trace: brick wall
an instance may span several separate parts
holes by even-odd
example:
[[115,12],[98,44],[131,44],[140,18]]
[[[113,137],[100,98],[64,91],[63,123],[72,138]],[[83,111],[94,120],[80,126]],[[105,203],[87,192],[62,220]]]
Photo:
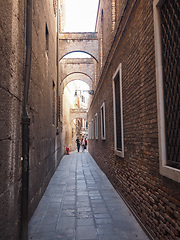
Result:
[[[122,18],[121,24],[115,37],[113,45],[108,49],[109,53],[105,60],[106,64],[104,68],[96,90],[96,94],[92,102],[90,109],[88,113],[89,121],[93,119],[95,114],[98,113],[98,140],[89,139],[89,151],[101,168],[106,174],[116,189],[123,197],[129,206],[140,220],[154,239],[175,239],[180,237],[180,185],[176,182],[164,177],[159,174],[159,160],[158,139],[157,116],[156,91],[155,63],[154,42],[153,9],[152,1],[145,2],[143,1],[134,1],[130,0],[128,3]],[[113,99],[112,78],[120,62],[122,65],[122,82],[124,135],[125,157],[121,158],[114,154],[114,130],[113,107]],[[106,119],[106,141],[100,139],[100,109],[103,102],[105,102]],[[103,16],[107,16],[105,12]]]

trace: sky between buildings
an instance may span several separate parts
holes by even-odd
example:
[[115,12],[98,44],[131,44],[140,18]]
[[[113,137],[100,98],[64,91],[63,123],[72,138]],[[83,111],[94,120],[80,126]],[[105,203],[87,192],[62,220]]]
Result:
[[66,16],[64,30],[66,32],[94,32],[95,30],[95,26],[96,22],[97,12],[99,0],[65,0],[66,8]]
[[[95,27],[99,0],[66,0],[64,1],[66,14],[63,16],[65,17],[64,22],[64,32],[93,32],[95,31]],[[85,90],[89,89],[89,86],[85,83],[81,81],[74,81],[76,82],[71,82],[69,86],[69,88],[71,84],[75,84],[74,88],[78,89]],[[81,58],[85,58],[90,57],[90,55],[83,53],[76,52],[65,56],[67,57],[65,58],[76,58],[80,57]],[[89,97],[87,93],[83,93],[84,96],[85,94],[87,98]]]

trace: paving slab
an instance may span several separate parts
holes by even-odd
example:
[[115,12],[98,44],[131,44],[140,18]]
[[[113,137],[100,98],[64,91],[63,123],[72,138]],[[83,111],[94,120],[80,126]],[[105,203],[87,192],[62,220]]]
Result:
[[73,152],[63,157],[46,190],[36,210],[29,223],[29,229],[28,240],[56,240],[60,239],[67,240],[147,240],[149,239],[131,212],[111,184],[103,172],[99,168],[94,160],[88,152]]

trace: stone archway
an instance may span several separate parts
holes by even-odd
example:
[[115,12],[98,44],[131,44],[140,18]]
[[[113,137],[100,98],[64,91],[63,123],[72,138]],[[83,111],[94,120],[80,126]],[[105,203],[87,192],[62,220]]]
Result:
[[99,62],[99,57],[98,42],[98,38],[97,33],[60,33],[59,36],[59,60],[60,60],[66,55],[73,52],[82,52],[86,53],[90,55],[98,62]]
[[93,82],[94,80],[94,60],[91,58],[65,58],[60,61],[60,71],[61,81],[62,81],[68,76],[74,73],[79,73],[87,75]]
[[90,77],[83,73],[73,73],[69,75],[63,80],[64,85],[63,83],[63,86],[66,87],[66,85],[72,81],[79,80],[84,82],[88,84],[88,85],[91,90],[92,80],[91,81]]
[[74,119],[81,118],[87,120],[87,109],[82,109],[78,108],[80,109],[71,109],[70,112],[70,121],[71,123]]

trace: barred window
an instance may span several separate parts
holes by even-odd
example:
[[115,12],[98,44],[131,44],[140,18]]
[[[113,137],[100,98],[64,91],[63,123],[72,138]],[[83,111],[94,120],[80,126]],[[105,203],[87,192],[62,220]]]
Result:
[[179,53],[180,47],[179,45],[180,39],[178,34],[180,22],[177,18],[180,16],[180,12],[178,8],[179,5],[177,1],[168,1],[166,0],[160,9],[161,13],[162,38],[162,47],[163,69],[164,90],[165,108],[166,135],[167,153],[167,165],[173,167],[180,169],[180,88],[177,86],[179,85],[180,69]]
[[160,170],[161,174],[174,180],[179,182],[180,176],[180,126],[180,90],[179,86],[180,70],[179,52],[180,46],[179,28],[180,22],[179,20],[180,10],[179,0],[174,0],[170,1],[166,0],[162,1],[158,0],[154,0],[154,15],[155,43],[156,65],[157,94],[158,104],[159,139]]
[[114,135],[115,141],[114,139],[115,153],[118,155],[122,157],[124,157],[124,146],[123,127],[123,121],[122,94],[122,73],[121,64],[120,64],[113,77],[113,92],[114,110]]

